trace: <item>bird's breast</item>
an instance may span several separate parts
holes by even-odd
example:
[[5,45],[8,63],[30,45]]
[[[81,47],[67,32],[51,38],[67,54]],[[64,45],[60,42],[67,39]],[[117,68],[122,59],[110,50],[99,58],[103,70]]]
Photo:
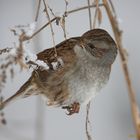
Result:
[[68,79],[68,85],[69,97],[67,101],[66,100],[66,104],[70,104],[74,102],[78,102],[81,104],[85,103],[86,104],[92,99],[107,82],[109,78],[110,70],[110,68],[109,67],[105,67],[99,66],[93,62],[88,58],[84,57],[86,58],[78,59],[76,64],[75,67],[71,70],[70,71],[66,79]]

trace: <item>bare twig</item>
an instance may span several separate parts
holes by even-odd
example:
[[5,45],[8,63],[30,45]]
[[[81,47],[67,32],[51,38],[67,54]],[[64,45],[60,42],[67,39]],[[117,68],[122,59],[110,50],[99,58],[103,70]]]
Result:
[[55,45],[54,33],[52,25],[53,24],[49,21],[51,21],[50,18],[47,8],[47,6],[45,0],[43,0],[44,5],[46,14],[47,17],[49,22],[50,22],[50,26],[52,37],[54,50],[55,52],[55,56],[57,59],[57,53]]
[[[98,6],[98,2],[95,3],[96,7],[94,15],[93,26],[94,29],[96,26],[97,15],[98,13],[96,12],[98,12],[97,8]],[[96,1],[97,0],[95,0],[95,1]]]
[[95,0],[96,8],[94,16],[93,27],[94,28],[95,28],[97,19],[98,19],[98,25],[100,25],[102,20],[102,13],[99,6],[99,0]]
[[66,39],[67,39],[66,29],[66,25],[65,22],[66,24],[65,19],[67,16],[68,2],[67,0],[63,0],[65,1],[65,11],[63,15],[62,20],[61,26],[63,30],[65,40]]
[[0,51],[0,55],[5,53],[9,53],[9,51],[13,48],[7,48],[9,47],[5,48],[1,50]]
[[112,2],[112,0],[109,0],[110,6],[111,4],[112,11],[115,17],[117,17],[117,16],[114,6]]
[[64,0],[65,2],[65,6],[66,4],[64,14],[60,17],[56,16],[53,11],[48,4],[48,8],[53,16],[56,18],[57,18],[56,21],[56,25],[60,25],[62,29],[64,34],[64,38],[67,39],[66,29],[65,20],[65,19],[67,16],[66,12],[67,13],[68,2],[65,0]]
[[89,24],[91,30],[92,28],[92,24],[91,11],[90,4],[90,0],[87,0],[88,6],[89,19]]
[[128,68],[128,65],[125,59],[125,55],[123,51],[121,35],[122,35],[122,32],[119,27],[118,22],[115,16],[113,16],[109,5],[107,1],[108,0],[103,0],[104,5],[108,16],[113,30],[114,34],[117,44],[118,47],[121,60],[122,66],[124,73],[125,79],[127,84],[129,96],[130,97],[131,109],[133,117],[133,119],[136,131],[137,137],[138,140],[140,140],[140,120],[139,111],[135,95],[134,89],[133,89],[131,80]]
[[85,126],[86,134],[88,140],[92,140],[92,137],[90,133],[89,132],[89,128],[88,127],[90,126],[89,115],[90,105],[90,101],[87,105],[86,112],[86,122]]
[[41,3],[41,0],[38,0],[38,5],[36,13],[35,20],[37,22],[39,14],[40,7]]
[[[90,124],[89,117],[90,105],[90,101],[87,105],[86,112],[86,121],[85,125],[86,135],[88,140],[92,140],[92,137],[89,131]],[[89,25],[91,31],[92,28],[92,22],[91,13],[90,4],[90,0],[87,0],[88,4],[89,20]]]
[[[89,8],[96,7],[96,4],[88,6],[85,6],[71,10],[67,11],[67,15],[74,13],[79,11],[89,9],[87,8],[91,7]],[[102,7],[103,5],[104,4],[99,4],[99,7]]]
[[34,33],[32,33],[34,34],[27,39],[28,40],[30,40],[31,39],[41,31],[53,22],[58,18],[56,17],[54,18],[44,25]]

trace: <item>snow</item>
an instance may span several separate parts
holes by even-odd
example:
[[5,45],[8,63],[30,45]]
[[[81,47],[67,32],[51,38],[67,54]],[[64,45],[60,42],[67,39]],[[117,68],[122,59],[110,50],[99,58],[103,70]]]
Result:
[[44,61],[40,60],[36,60],[35,63],[39,66],[46,70],[50,69],[49,68],[49,67]]
[[15,56],[17,55],[17,48],[15,47],[13,48],[9,51],[9,53],[10,55]]
[[26,32],[26,36],[30,37],[31,36],[32,36],[36,28],[36,22],[31,23],[29,24],[29,28]]
[[[39,67],[43,69],[41,70],[48,70],[49,68],[49,67],[44,61],[40,60],[37,59],[37,55],[31,52],[28,46],[26,46],[25,42],[23,45],[23,50],[22,61],[26,64],[28,65],[29,63],[27,62],[33,62],[33,64],[30,63],[30,65],[31,65],[37,66],[36,65],[38,66],[34,68],[36,68]],[[57,70],[59,67],[59,65],[63,66],[64,64],[63,60],[59,57],[56,62],[52,62],[51,64],[52,64],[54,70]],[[14,47],[10,50],[9,54],[14,57],[16,57],[18,55],[17,52],[18,47]],[[19,46],[18,44],[15,45]]]
[[62,67],[64,64],[63,60],[59,57],[57,60],[61,65]]
[[30,61],[36,61],[37,59],[37,58],[36,54],[33,54],[28,48],[27,50],[27,46],[23,46],[24,53],[23,51],[24,55],[24,59],[25,58],[27,62]]
[[58,62],[53,62],[51,63],[53,67],[53,70],[57,70],[58,66]]
[[49,68],[49,67],[45,62],[41,60],[37,60],[37,55],[33,53],[29,50],[27,46],[24,46],[23,49],[24,50],[23,54],[24,52],[23,57],[24,57],[23,60],[25,57],[25,63],[28,63],[30,61],[35,62],[33,63],[38,64],[36,65],[44,69],[48,70]]
[[57,70],[59,65],[63,66],[64,64],[63,60],[61,58],[57,58],[57,61],[55,62],[50,63],[52,64],[54,70]]

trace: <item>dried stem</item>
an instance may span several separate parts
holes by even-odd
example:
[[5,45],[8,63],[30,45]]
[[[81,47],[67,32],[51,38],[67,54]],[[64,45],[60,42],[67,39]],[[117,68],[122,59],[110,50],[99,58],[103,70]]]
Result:
[[40,7],[41,3],[41,0],[38,0],[38,5],[36,13],[35,20],[37,22],[39,14]]
[[26,40],[30,40],[31,39],[35,36],[41,31],[53,22],[56,21],[57,17],[54,18],[44,25],[34,33],[33,34],[33,35],[29,37],[28,36]]
[[55,45],[54,33],[52,23],[49,21],[51,21],[50,18],[47,8],[47,6],[45,0],[43,0],[44,5],[46,14],[47,17],[49,22],[50,22],[50,26],[52,37],[54,50],[55,52],[55,56],[57,59],[57,53]]
[[121,60],[122,67],[124,72],[125,79],[127,84],[129,96],[130,97],[131,109],[133,117],[133,119],[137,135],[137,139],[140,140],[140,119],[138,107],[136,100],[134,89],[133,90],[132,83],[130,78],[129,69],[128,71],[128,66],[127,62],[125,58],[125,54],[123,50],[122,43],[122,37],[121,39],[122,32],[119,27],[118,22],[116,18],[116,16],[113,16],[111,10],[111,9],[108,2],[106,1],[108,0],[103,0],[104,6],[105,8],[110,21],[114,34],[117,44],[118,47]]
[[[90,101],[87,105],[86,112],[86,120],[85,125],[86,135],[88,140],[92,140],[92,137],[89,131],[90,124],[89,117],[90,105]],[[90,7],[91,9],[90,4],[90,0],[87,0],[88,6],[89,20],[89,26],[91,31],[92,27],[92,21],[91,15],[91,11]]]
[[[96,27],[96,23],[98,11],[98,2],[96,2],[96,9],[94,14],[93,27],[94,29]],[[95,1],[96,1],[97,0],[95,0]]]
[[89,132],[88,126],[90,126],[89,115],[90,105],[90,101],[87,105],[86,112],[86,125],[85,123],[86,135],[88,140],[92,140],[92,137],[90,133]]
[[88,6],[89,19],[89,24],[91,30],[92,28],[92,22],[91,13],[90,0],[87,0]]
[[[45,28],[53,22],[57,20],[58,18],[60,18],[55,16],[54,18],[49,21],[49,22],[44,25],[34,33],[33,32],[32,36],[29,37],[25,36],[24,35],[23,41],[30,40],[31,39],[39,33]],[[87,9],[88,7],[93,8],[91,7],[96,7],[96,5],[89,5],[91,6],[86,6],[79,8],[68,11],[66,11],[66,16],[72,13],[83,10]],[[103,6],[103,4],[99,4],[99,6]],[[38,5],[38,7],[39,7],[39,6]]]
[[[96,4],[88,6],[85,6],[71,10],[67,11],[66,15],[67,14],[68,15],[79,11],[88,9],[90,7],[91,8],[96,7]],[[99,7],[104,6],[103,4],[99,4]]]
[[112,0],[109,0],[110,6],[111,4],[112,11],[115,17],[117,17],[117,16],[114,6],[112,2]]
[[65,19],[67,16],[68,2],[67,0],[63,0],[65,1],[65,11],[63,15],[62,21],[63,21],[61,26],[63,30],[65,40],[66,38],[67,40],[66,28]]
[[48,6],[49,9],[52,15],[57,18],[56,23],[56,25],[59,25],[59,23],[62,29],[64,34],[64,38],[67,39],[66,28],[65,23],[65,19],[67,16],[66,12],[67,14],[68,2],[65,0],[64,0],[65,2],[65,6],[66,4],[64,14],[63,13],[62,17],[57,17],[54,13],[52,9],[51,9],[49,5]]

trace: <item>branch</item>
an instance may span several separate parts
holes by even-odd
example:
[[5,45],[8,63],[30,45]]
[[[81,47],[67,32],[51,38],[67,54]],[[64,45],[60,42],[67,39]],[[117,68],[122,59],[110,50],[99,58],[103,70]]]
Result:
[[[67,11],[66,15],[67,14],[68,15],[79,11],[88,9],[90,7],[91,8],[96,7],[96,4],[88,6],[85,6],[71,10]],[[103,4],[99,4],[99,7],[105,6]]]
[[[92,140],[92,137],[89,130],[90,124],[89,117],[90,105],[90,101],[87,105],[86,112],[86,120],[85,125],[86,135],[88,140]],[[87,0],[88,6],[89,20],[89,26],[91,31],[92,27],[92,21],[91,15],[91,11],[90,7],[91,9],[90,4],[90,0]]]
[[39,14],[40,7],[41,3],[41,0],[38,0],[38,5],[36,13],[35,20],[37,22]]
[[108,0],[103,0],[103,3],[107,13],[109,19],[113,30],[114,34],[117,44],[118,47],[121,60],[122,67],[124,72],[125,79],[127,84],[129,96],[130,97],[131,109],[133,117],[133,119],[137,135],[137,139],[140,140],[140,119],[138,107],[136,100],[134,89],[133,90],[132,83],[130,78],[129,69],[128,71],[128,66],[127,62],[125,58],[125,54],[123,50],[122,41],[122,32],[119,27],[118,22],[115,15],[114,17],[111,10],[111,9],[108,2],[106,1]]
[[89,24],[91,30],[92,28],[92,22],[91,13],[90,0],[87,0],[88,6],[89,19]]
[[53,22],[58,18],[56,17],[54,18],[44,25],[34,33],[32,33],[34,34],[27,39],[28,40],[30,40],[31,39],[41,31]]
[[86,135],[88,140],[92,140],[92,137],[89,132],[88,126],[90,126],[89,115],[90,105],[90,101],[87,105],[86,112],[86,125],[85,123]]
[[50,21],[50,17],[47,9],[47,4],[46,6],[45,0],[43,0],[44,5],[46,14],[47,17],[49,22],[50,22],[50,27],[52,35],[53,45],[55,53],[55,57],[57,58],[57,53],[55,45],[54,33],[53,29],[52,24]]

